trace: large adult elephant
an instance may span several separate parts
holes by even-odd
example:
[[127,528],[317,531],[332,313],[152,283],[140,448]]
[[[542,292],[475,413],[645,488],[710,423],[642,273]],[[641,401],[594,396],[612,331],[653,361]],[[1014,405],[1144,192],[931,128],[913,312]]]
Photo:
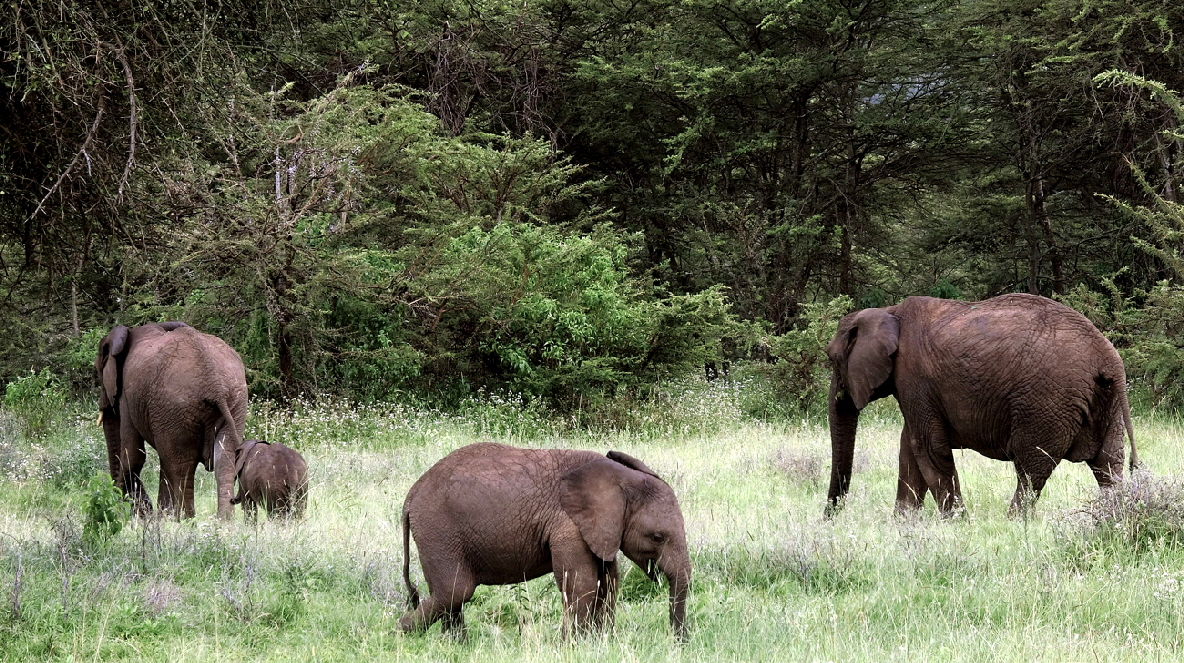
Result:
[[1123,477],[1124,428],[1131,441],[1131,467],[1135,467],[1136,455],[1122,360],[1108,340],[1081,313],[1049,299],[1027,294],[1008,294],[976,303],[910,296],[896,306],[860,310],[843,317],[827,350],[833,369],[829,398],[829,422],[832,445],[832,471],[826,513],[834,513],[849,489],[859,412],[871,401],[891,395],[897,398],[904,420],[900,446],[897,510],[919,509],[927,492],[932,493],[940,511],[947,514],[961,507],[961,492],[953,454],[954,449],[972,449],[990,458],[1014,462],[1018,479],[1010,511],[1014,516],[1034,501],[1061,459],[1087,463],[1102,488]]
[[152,504],[139,477],[146,458],[144,441],[156,449],[160,460],[159,506],[163,511],[188,518],[194,516],[194,476],[198,462],[215,472],[217,488],[217,511],[219,518],[231,519],[236,450],[242,445],[247,409],[247,390],[244,367],[237,353],[219,338],[199,332],[179,321],[133,327],[116,326],[100,342],[95,364],[100,384],[99,408],[106,441],[111,476],[118,487],[131,498],[141,516],[152,511]]

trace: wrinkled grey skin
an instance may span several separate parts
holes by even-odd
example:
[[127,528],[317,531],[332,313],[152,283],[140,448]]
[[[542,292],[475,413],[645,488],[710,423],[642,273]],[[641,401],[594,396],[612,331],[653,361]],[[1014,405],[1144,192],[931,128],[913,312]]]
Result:
[[194,517],[194,474],[199,462],[216,473],[218,516],[226,520],[233,516],[232,495],[234,480],[233,451],[241,446],[247,411],[247,389],[243,365],[237,353],[219,338],[197,331],[178,321],[134,327],[116,326],[100,343],[95,363],[100,385],[99,410],[107,447],[110,473],[116,485],[131,499],[139,516],[150,514],[153,507],[139,476],[146,459],[144,441],[156,449],[160,460],[159,505],[162,511],[175,517]]
[[972,449],[990,458],[1014,462],[1018,484],[1009,511],[1015,516],[1032,505],[1060,460],[1088,463],[1100,487],[1107,487],[1123,476],[1124,429],[1131,441],[1131,467],[1137,463],[1122,360],[1107,339],[1083,316],[1060,303],[1035,295],[1009,294],[976,303],[910,296],[896,306],[860,310],[843,318],[827,350],[833,369],[829,400],[829,418],[833,458],[827,513],[834,513],[848,492],[859,412],[871,401],[895,395],[904,419],[899,458],[897,511],[919,509],[927,492],[932,493],[942,514],[951,514],[963,505],[952,450]]
[[303,517],[307,500],[307,465],[302,456],[294,450],[280,443],[270,443],[258,440],[247,440],[236,452],[235,474],[239,487],[237,495],[231,500],[232,504],[241,504],[245,514],[251,520],[255,520],[258,506],[262,505],[268,513],[269,518]]
[[[671,488],[639,460],[615,451],[603,456],[590,451],[521,449],[493,443],[480,443],[458,449],[435,464],[412,486],[403,506],[404,550],[404,578],[409,590],[412,610],[399,619],[403,632],[423,630],[442,618],[444,630],[464,634],[462,608],[478,585],[511,584],[553,573],[563,597],[565,633],[606,628],[612,621],[618,582],[617,550],[639,565],[652,580],[660,570],[670,582],[670,620],[678,638],[686,638],[685,602],[692,574],[682,514]],[[409,534],[414,537],[430,596],[421,602],[409,575]]]

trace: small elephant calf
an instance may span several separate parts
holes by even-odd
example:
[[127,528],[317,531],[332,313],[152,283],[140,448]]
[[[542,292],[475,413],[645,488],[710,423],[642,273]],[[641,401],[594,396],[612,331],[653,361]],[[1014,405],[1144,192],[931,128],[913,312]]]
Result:
[[[671,487],[638,459],[616,451],[603,455],[590,451],[559,449],[524,449],[491,443],[479,443],[458,449],[434,464],[411,488],[403,506],[404,575],[412,608],[398,622],[404,632],[419,631],[442,619],[444,630],[464,635],[463,607],[478,585],[513,584],[552,573],[560,589],[565,610],[564,631],[601,629],[611,624],[618,582],[617,551],[621,551],[655,581],[659,571],[670,581],[670,620],[678,638],[686,637],[685,606],[691,578],[691,566],[681,510]],[[430,594],[422,603],[409,575],[411,535],[416,544]]]
[[269,518],[284,517],[302,517],[306,506],[308,489],[306,462],[298,452],[280,443],[270,443],[259,440],[247,440],[236,452],[235,476],[239,486],[238,494],[231,500],[231,504],[242,504],[244,512],[251,520],[255,518],[258,505],[262,504],[267,511]]

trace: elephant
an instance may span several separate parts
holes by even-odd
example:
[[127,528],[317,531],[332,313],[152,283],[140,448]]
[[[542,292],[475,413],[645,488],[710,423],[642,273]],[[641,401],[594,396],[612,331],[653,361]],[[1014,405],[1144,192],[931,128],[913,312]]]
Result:
[[1011,516],[1023,515],[1034,503],[1059,461],[1087,462],[1102,489],[1123,478],[1124,432],[1130,438],[1132,470],[1138,465],[1123,362],[1112,345],[1086,317],[1061,303],[1032,294],[1010,294],[973,302],[913,296],[892,307],[859,310],[842,318],[826,350],[833,369],[828,399],[829,428],[832,446],[832,467],[826,515],[836,513],[849,489],[859,413],[869,402],[893,395],[903,415],[896,510],[902,513],[922,507],[926,492],[932,493],[941,514],[948,516],[964,509],[952,450],[970,448],[989,458],[1013,462],[1017,473],[1017,487],[1008,510]]
[[[444,631],[464,638],[465,628],[462,609],[478,585],[512,584],[553,573],[564,603],[564,635],[602,629],[612,624],[619,575],[616,555],[619,549],[655,582],[659,571],[669,580],[669,616],[677,638],[686,640],[685,606],[692,572],[681,509],[671,487],[638,459],[614,450],[603,456],[591,451],[558,449],[522,449],[495,443],[478,443],[455,450],[427,470],[412,486],[402,507],[404,572],[411,609],[398,622],[403,632],[423,631],[441,618]],[[414,538],[430,595],[422,601],[410,578],[409,534]]]
[[144,441],[157,450],[160,462],[159,506],[162,512],[189,519],[194,516],[194,476],[198,462],[216,474],[218,518],[233,518],[234,450],[242,445],[248,397],[243,363],[237,353],[221,339],[196,330],[181,322],[164,322],[131,327],[117,325],[100,342],[95,363],[99,384],[99,421],[103,427],[112,479],[118,488],[131,499],[138,515],[145,516],[152,512],[152,504],[139,477],[146,459]]
[[243,446],[236,450],[235,476],[239,485],[239,491],[230,504],[241,504],[248,518],[254,520],[258,505],[262,504],[267,511],[269,518],[303,517],[306,505],[308,489],[307,476],[307,465],[300,453],[282,444],[251,439],[244,442]]

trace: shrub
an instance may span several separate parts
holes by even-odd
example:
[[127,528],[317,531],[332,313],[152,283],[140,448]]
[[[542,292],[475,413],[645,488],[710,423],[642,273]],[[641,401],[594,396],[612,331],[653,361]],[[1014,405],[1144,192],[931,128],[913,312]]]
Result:
[[1155,477],[1144,471],[1135,471],[1129,480],[1102,491],[1079,509],[1069,513],[1059,533],[1062,543],[1071,550],[1073,558],[1092,558],[1099,553],[1126,558],[1130,556],[1165,550],[1178,550],[1184,542],[1184,486],[1179,479],[1171,477]]
[[110,477],[105,474],[97,474],[92,477],[87,486],[87,502],[85,508],[85,521],[83,527],[83,541],[90,547],[101,545],[119,533],[130,516],[130,505],[125,499]]
[[67,395],[56,376],[47,369],[42,369],[39,373],[31,370],[29,374],[7,384],[3,402],[4,408],[21,422],[25,437],[38,437],[44,434],[55,420],[61,415],[67,399]]
[[804,304],[797,327],[782,335],[770,338],[767,343],[771,354],[777,361],[764,370],[777,387],[778,391],[800,412],[809,413],[825,407],[825,395],[829,387],[830,365],[824,350],[837,329],[838,321],[852,309],[853,302],[849,297],[841,296],[826,302]]
[[1139,290],[1129,296],[1122,293],[1110,278],[1101,282],[1107,292],[1099,292],[1079,285],[1061,298],[1063,302],[1084,314],[1110,339],[1124,360],[1128,378],[1134,397],[1148,400],[1152,406],[1165,406],[1176,409],[1184,406],[1184,340],[1179,332],[1184,328],[1184,287],[1163,280],[1147,291]]

